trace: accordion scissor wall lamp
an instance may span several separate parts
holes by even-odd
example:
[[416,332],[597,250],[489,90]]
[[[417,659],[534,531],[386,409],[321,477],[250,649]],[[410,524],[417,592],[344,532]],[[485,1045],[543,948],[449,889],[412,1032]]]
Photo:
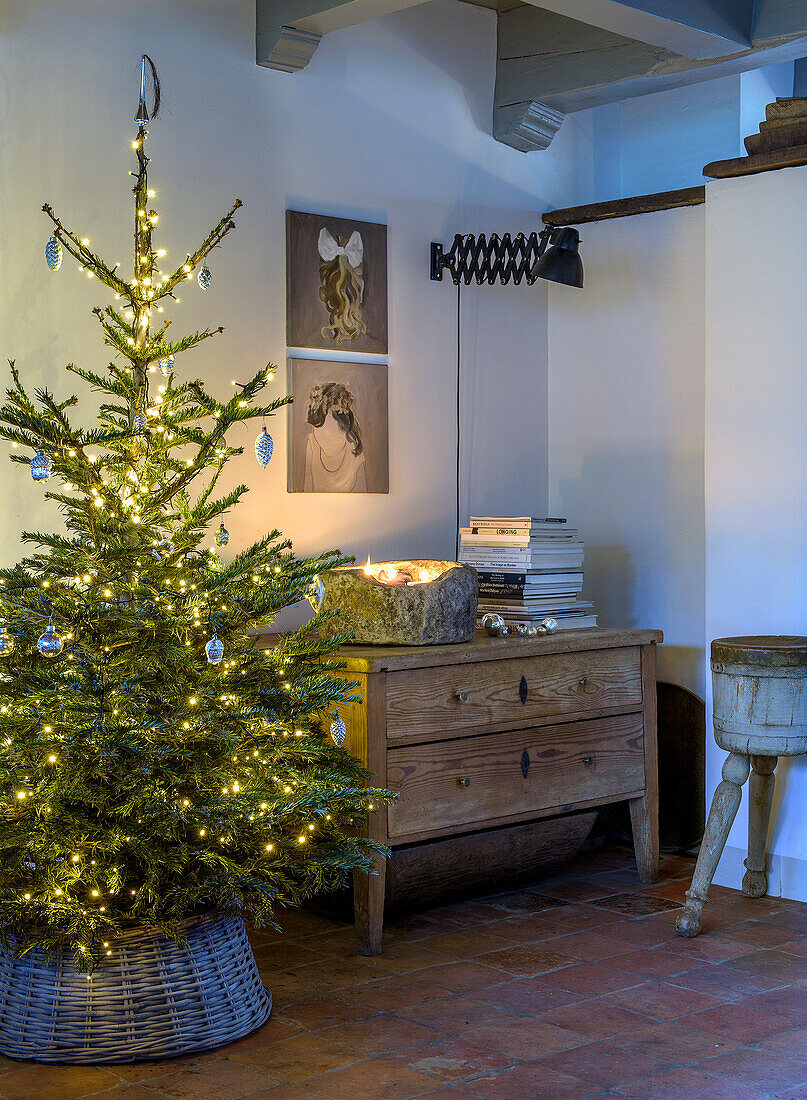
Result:
[[498,281],[503,284],[526,282],[531,285],[539,278],[577,287],[583,287],[583,266],[579,251],[580,235],[574,227],[546,227],[539,233],[509,235],[456,235],[449,251],[444,251],[441,243],[431,242],[431,280],[442,281],[444,270],[448,270],[455,285],[472,282],[493,284]]

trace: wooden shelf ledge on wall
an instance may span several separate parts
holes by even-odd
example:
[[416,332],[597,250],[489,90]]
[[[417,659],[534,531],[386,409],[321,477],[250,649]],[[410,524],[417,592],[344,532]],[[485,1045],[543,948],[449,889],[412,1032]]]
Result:
[[703,204],[705,200],[705,185],[688,188],[548,211],[542,215],[543,224],[550,226],[566,226],[655,212],[664,210]]

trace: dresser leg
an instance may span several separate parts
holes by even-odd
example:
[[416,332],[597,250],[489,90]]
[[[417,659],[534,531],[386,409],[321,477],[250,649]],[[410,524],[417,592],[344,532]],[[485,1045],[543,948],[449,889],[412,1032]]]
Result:
[[370,875],[358,871],[354,872],[354,916],[358,942],[358,954],[365,956],[376,956],[381,955],[385,890],[386,860],[381,854],[374,854],[375,873]]
[[749,784],[749,831],[748,856],[745,861],[746,872],[742,882],[742,891],[746,896],[756,898],[764,896],[767,892],[768,886],[766,870],[766,844],[775,783],[774,771],[777,764],[777,757],[752,755],[751,760],[752,769]]
[[732,752],[723,764],[722,780],[715,791],[691,885],[687,893],[687,903],[676,920],[676,929],[680,936],[690,938],[698,935],[701,929],[702,911],[708,892],[741,800],[742,787],[749,775],[750,761],[748,755]]
[[658,825],[658,800],[647,794],[629,801],[635,854],[639,879],[644,883],[652,883],[658,880],[659,858]]

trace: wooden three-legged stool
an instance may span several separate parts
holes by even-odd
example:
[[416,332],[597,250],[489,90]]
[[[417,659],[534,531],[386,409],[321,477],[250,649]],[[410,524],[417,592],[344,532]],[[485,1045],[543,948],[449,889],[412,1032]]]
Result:
[[807,754],[807,637],[781,636],[722,638],[711,643],[711,665],[713,684],[714,733],[717,744],[731,753],[723,765],[722,780],[715,792],[686,905],[677,918],[676,929],[681,936],[694,937],[700,932],[703,906],[741,800],[741,789],[749,775],[749,841],[742,890],[747,897],[761,897],[767,893],[766,844],[775,780],[774,773],[779,756]]

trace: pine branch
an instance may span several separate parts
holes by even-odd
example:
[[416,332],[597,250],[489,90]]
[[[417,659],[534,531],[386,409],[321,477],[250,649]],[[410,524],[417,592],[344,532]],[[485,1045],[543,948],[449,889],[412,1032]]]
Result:
[[54,235],[83,268],[90,270],[104,283],[116,292],[122,295],[131,296],[131,288],[116,275],[116,269],[108,267],[83,241],[65,227],[61,221],[55,214],[49,204],[44,204],[42,209],[54,224]]
[[156,302],[172,293],[174,288],[182,281],[188,278],[196,267],[223,239],[229,231],[235,228],[235,224],[232,219],[234,214],[243,204],[240,199],[236,199],[228,213],[223,217],[201,245],[196,250],[193,254],[188,254],[185,263],[179,267],[163,286],[159,294],[152,300]]

